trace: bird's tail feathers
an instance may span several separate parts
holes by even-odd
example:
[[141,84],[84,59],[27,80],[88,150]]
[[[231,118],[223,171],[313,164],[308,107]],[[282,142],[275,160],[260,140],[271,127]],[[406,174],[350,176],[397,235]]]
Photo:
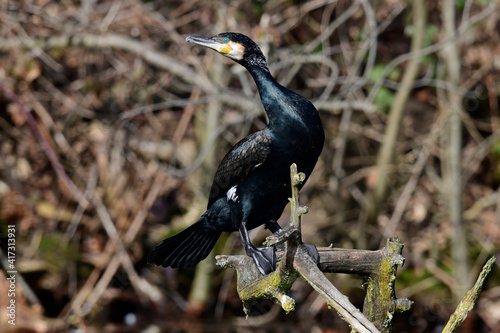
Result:
[[147,256],[147,261],[156,265],[165,267],[169,266],[175,268],[183,268],[192,266],[206,258],[216,243],[222,232],[210,226],[204,214],[197,222],[176,234],[166,239],[161,243],[157,245],[153,251]]

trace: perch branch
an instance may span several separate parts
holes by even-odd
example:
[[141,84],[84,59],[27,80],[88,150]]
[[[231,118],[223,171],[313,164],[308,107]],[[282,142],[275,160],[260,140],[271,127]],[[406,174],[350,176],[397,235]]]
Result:
[[294,267],[297,271],[325,300],[329,306],[334,308],[343,319],[348,322],[352,329],[358,332],[379,332],[375,325],[368,320],[356,307],[349,302],[348,298],[341,293],[326,277],[310,258],[307,251],[302,244],[298,249],[294,262]]
[[[278,264],[276,270],[265,276],[261,275],[250,257],[242,255],[234,256],[216,256],[218,266],[236,268],[238,277],[238,293],[244,305],[244,311],[248,314],[250,307],[261,300],[270,298],[276,300],[287,313],[295,309],[295,301],[286,294],[297,278],[301,276],[325,299],[329,306],[334,308],[345,321],[357,332],[380,332],[381,327],[391,327],[392,314],[397,311],[406,311],[412,303],[405,299],[396,299],[393,290],[396,269],[403,263],[404,259],[401,255],[402,245],[396,241],[389,244],[393,247],[376,251],[348,250],[329,248],[318,248],[319,260],[318,266],[314,263],[301,239],[300,225],[301,221],[301,215],[307,213],[307,208],[299,205],[299,194],[298,185],[304,181],[305,175],[297,172],[297,167],[292,164],[291,169],[292,190],[290,222],[285,228],[276,234],[267,238],[265,245],[272,246],[284,243],[286,247],[277,250]],[[374,281],[371,286],[372,298],[387,305],[376,317],[384,319],[379,321],[380,327],[371,322],[338,291],[325,276],[322,272],[338,272],[367,275]],[[371,308],[376,312],[378,307]],[[375,297],[374,293],[381,294]],[[385,278],[383,282],[379,277]]]

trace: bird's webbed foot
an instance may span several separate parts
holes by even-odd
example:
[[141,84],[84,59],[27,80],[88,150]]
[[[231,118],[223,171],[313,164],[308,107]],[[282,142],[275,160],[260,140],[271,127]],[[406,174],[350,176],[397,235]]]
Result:
[[[310,256],[317,266],[319,263],[319,254],[315,245],[311,244],[303,243]],[[267,222],[266,221],[265,227],[271,231],[275,236],[279,236],[279,233],[283,230],[276,220],[271,220]],[[284,244],[278,244],[276,247],[281,249],[284,250]]]
[[264,275],[271,273],[275,269],[276,265],[276,255],[274,247],[270,247],[256,248],[251,242],[246,227],[246,223],[242,222],[239,229],[241,239],[247,255],[252,257],[256,265],[260,272]]
[[258,248],[251,246],[247,251],[247,255],[251,256],[255,263],[261,274],[266,275],[274,271],[276,266],[276,255],[274,247],[266,247]]
[[303,243],[304,247],[305,246],[308,253],[311,258],[315,263],[317,265],[319,265],[319,254],[315,245],[311,244]]

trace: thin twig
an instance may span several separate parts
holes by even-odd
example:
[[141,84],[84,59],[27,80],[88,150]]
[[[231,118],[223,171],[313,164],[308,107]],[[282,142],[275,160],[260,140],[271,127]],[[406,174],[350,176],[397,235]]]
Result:
[[456,331],[466,318],[468,314],[473,308],[478,297],[481,292],[484,283],[487,276],[491,270],[492,266],[496,260],[496,257],[491,257],[485,265],[472,289],[470,289],[461,301],[457,307],[455,311],[451,316],[442,333],[451,333]]
[[[82,205],[84,204],[79,203],[76,209],[66,230],[64,237],[65,240],[68,241],[73,237],[76,231],[84,212],[87,208],[87,205]],[[89,177],[87,182],[87,186],[85,190],[84,196],[89,203],[96,188],[97,183],[98,179],[98,172],[96,162],[90,168],[89,173]]]

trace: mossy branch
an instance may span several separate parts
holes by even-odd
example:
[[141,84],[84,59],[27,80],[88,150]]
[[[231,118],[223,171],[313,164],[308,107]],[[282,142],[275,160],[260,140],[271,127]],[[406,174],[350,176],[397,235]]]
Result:
[[472,310],[479,295],[481,293],[482,287],[487,276],[491,270],[492,266],[496,260],[496,258],[492,256],[484,266],[475,284],[467,293],[461,301],[455,311],[451,316],[447,324],[442,332],[447,333],[455,332],[457,328],[461,325],[466,318],[469,312]]
[[297,247],[301,244],[300,227],[300,219],[302,214],[307,213],[307,208],[299,206],[299,196],[298,185],[302,183],[305,179],[305,174],[297,172],[297,166],[292,163],[291,170],[292,189],[291,208],[292,212],[289,225],[276,235],[272,242],[268,241],[269,245],[277,245],[285,242],[285,249],[283,253],[279,253],[279,262],[275,271],[262,277],[249,257],[233,259],[229,256],[217,256],[218,265],[224,267],[233,267],[237,269],[238,279],[238,293],[244,305],[244,309],[247,314],[252,305],[261,300],[270,298],[274,299],[280,303],[283,309],[287,312],[294,310],[295,306],[295,301],[286,294],[298,276],[298,274],[293,267],[293,262]]
[[366,293],[363,310],[366,317],[378,327],[381,332],[392,332],[392,320],[395,313],[409,310],[412,304],[411,300],[405,299],[396,299],[394,284],[396,277],[396,272],[398,267],[403,265],[404,261],[404,257],[402,256],[403,244],[400,243],[398,237],[388,240],[386,246],[383,250],[383,255],[378,267],[378,271],[365,276],[365,287]]
[[[399,251],[386,248],[377,251],[351,250],[328,248],[318,248],[319,264],[314,263],[301,239],[301,216],[307,212],[307,207],[300,206],[298,185],[305,181],[305,174],[297,172],[297,167],[293,163],[290,176],[292,181],[291,215],[289,224],[278,233],[267,238],[265,245],[272,246],[285,243],[285,248],[277,251],[278,263],[275,271],[265,276],[261,275],[250,257],[242,255],[236,256],[216,256],[217,264],[222,267],[229,267],[237,269],[238,279],[238,293],[244,305],[244,311],[248,314],[250,308],[259,301],[270,298],[276,300],[287,313],[295,309],[295,301],[286,294],[297,278],[301,276],[324,298],[329,306],[335,309],[344,320],[357,332],[380,332],[376,324],[371,322],[339,292],[325,276],[323,272],[337,272],[366,275],[371,277],[376,282],[371,289],[374,293],[380,293],[379,287],[387,287],[392,288],[396,269],[402,264],[404,260],[401,255],[402,245],[397,241]],[[395,298],[393,289],[383,295],[385,303],[390,305],[389,313],[408,308],[411,303],[407,300],[402,301]],[[378,277],[389,275],[387,284],[378,283]],[[377,301],[382,298],[372,298]]]
[[[377,332],[388,333],[392,331],[392,321],[395,313],[408,311],[413,303],[409,300],[396,298],[394,286],[397,268],[403,265],[405,259],[402,255],[403,245],[397,237],[388,240],[386,246],[378,251],[352,250],[329,248],[318,248],[319,264],[314,263],[306,247],[301,241],[300,223],[302,214],[307,213],[307,208],[299,206],[299,195],[298,186],[306,178],[297,171],[296,165],[291,165],[292,192],[290,221],[286,228],[274,235],[267,238],[266,245],[271,246],[284,243],[286,247],[277,250],[278,262],[276,270],[264,277],[260,274],[251,257],[242,255],[231,256],[221,255],[216,257],[218,266],[236,268],[238,276],[238,293],[244,305],[244,311],[248,314],[252,305],[264,299],[275,299],[287,313],[295,309],[295,300],[286,294],[298,277],[302,276],[351,327],[353,332]],[[364,276],[366,293],[363,314],[345,298],[326,277],[325,272],[358,274]],[[476,283],[463,299],[451,317],[443,332],[453,332],[461,325],[476,302],[485,279],[495,261],[494,256],[485,265]]]
[[326,277],[311,259],[303,244],[301,245],[294,261],[294,267],[300,274],[325,300],[330,308],[334,308],[337,312],[349,325],[355,332],[380,332],[375,325],[371,322],[353,305],[349,302],[348,298],[341,293]]

